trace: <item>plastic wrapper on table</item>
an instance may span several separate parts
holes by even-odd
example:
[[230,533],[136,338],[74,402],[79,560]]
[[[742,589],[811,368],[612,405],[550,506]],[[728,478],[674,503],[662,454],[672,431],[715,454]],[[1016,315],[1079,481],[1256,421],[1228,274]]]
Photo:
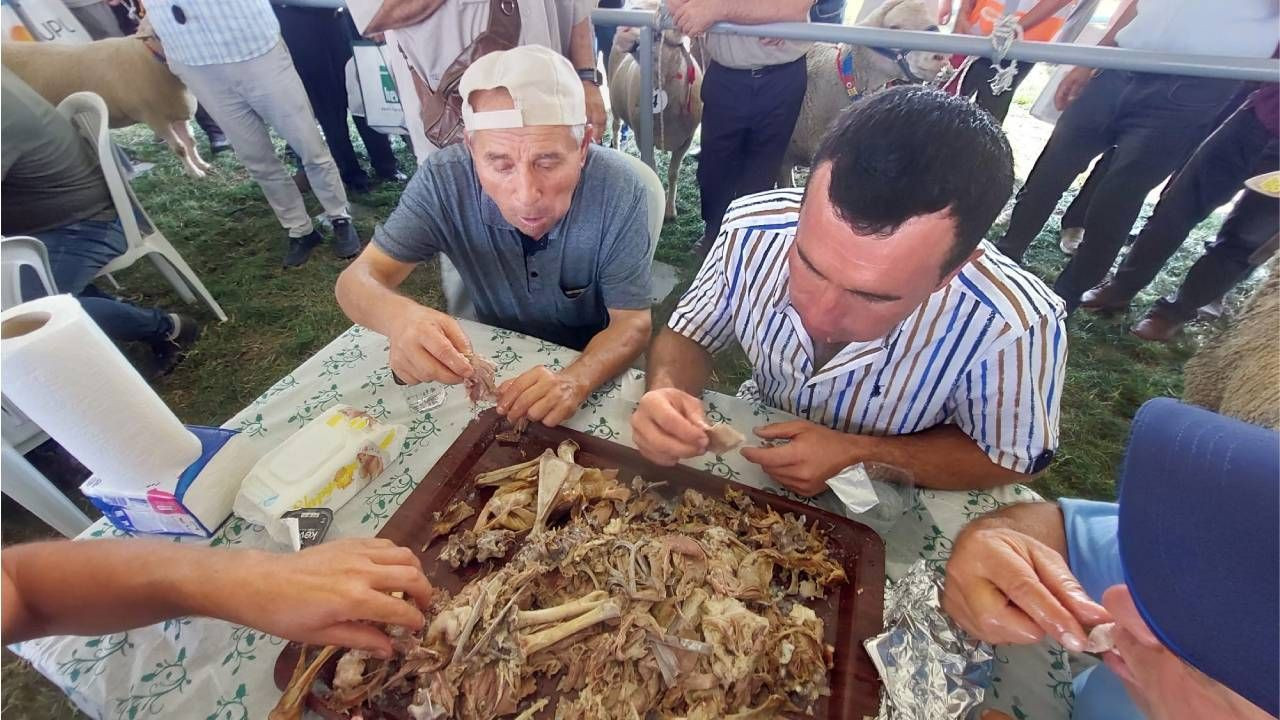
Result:
[[969,639],[942,611],[940,577],[920,560],[885,592],[885,633],[865,641],[865,646],[880,674],[883,684],[883,699],[879,720],[957,720],[968,717],[968,713],[982,701],[989,682],[993,655],[988,644]]

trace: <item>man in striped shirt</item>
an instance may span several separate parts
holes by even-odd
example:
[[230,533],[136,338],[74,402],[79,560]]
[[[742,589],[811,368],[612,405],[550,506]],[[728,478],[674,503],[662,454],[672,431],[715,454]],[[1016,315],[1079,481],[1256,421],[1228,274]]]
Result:
[[807,190],[777,190],[746,197],[731,206],[708,259],[649,352],[648,389],[632,418],[633,435],[642,454],[668,465],[707,451],[706,420],[698,397],[710,372],[712,356],[736,340],[752,364],[754,383],[764,402],[807,419],[757,428],[767,447],[742,450],[777,482],[803,495],[817,495],[840,469],[864,461],[886,463],[909,471],[918,485],[947,489],[980,488],[1024,481],[1047,466],[1057,445],[1059,400],[1064,378],[1066,344],[1062,303],[1042,282],[981,241],[1012,190],[1012,158],[1007,141],[993,118],[970,104],[921,87],[902,87],[881,92],[851,107],[837,121],[817,152]]

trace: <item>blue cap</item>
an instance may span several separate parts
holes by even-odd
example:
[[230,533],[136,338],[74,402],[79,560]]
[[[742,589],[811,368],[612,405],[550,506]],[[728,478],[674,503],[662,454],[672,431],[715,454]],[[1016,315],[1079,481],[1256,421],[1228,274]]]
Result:
[[1120,479],[1119,547],[1127,583],[1140,613],[1163,644],[1189,664],[1275,716],[1279,708],[1277,684],[1280,669],[1280,433],[1165,398],[1148,401],[1137,413]]

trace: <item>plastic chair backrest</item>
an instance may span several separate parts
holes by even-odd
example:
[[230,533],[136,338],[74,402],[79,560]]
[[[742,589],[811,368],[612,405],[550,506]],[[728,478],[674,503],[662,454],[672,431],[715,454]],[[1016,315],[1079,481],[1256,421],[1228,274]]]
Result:
[[48,259],[47,249],[41,241],[33,237],[15,236],[0,239],[0,266],[3,272],[0,281],[0,310],[5,310],[23,302],[21,284],[23,267],[30,269],[41,283],[47,295],[58,294]]
[[137,205],[131,187],[121,171],[109,133],[109,113],[103,99],[95,93],[83,91],[70,94],[57,107],[58,112],[72,122],[91,145],[97,156],[114,205],[131,250],[142,238],[135,211]]

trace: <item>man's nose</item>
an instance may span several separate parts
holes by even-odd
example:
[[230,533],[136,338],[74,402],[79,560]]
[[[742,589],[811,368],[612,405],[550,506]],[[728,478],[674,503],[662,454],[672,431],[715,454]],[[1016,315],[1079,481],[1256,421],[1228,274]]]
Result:
[[526,168],[521,168],[516,175],[514,191],[514,198],[519,205],[528,208],[537,203],[540,199],[542,193],[537,179],[532,171]]

